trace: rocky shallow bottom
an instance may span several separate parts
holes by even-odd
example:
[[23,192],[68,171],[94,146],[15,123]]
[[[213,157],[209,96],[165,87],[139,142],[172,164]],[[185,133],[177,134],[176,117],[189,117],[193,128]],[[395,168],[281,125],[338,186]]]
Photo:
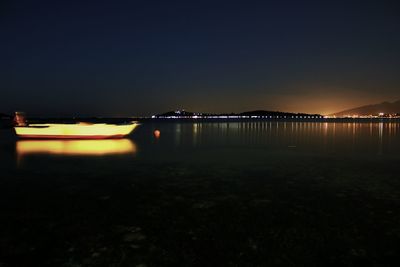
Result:
[[0,266],[221,266],[394,266],[400,263],[400,181],[395,170],[396,161],[369,161],[364,159],[345,160],[307,157],[284,160],[277,158],[268,162],[240,165],[227,162],[215,164],[178,161],[162,162],[139,162],[113,161],[105,157],[95,161],[77,158],[44,160],[34,157],[21,168],[5,170],[0,182]]

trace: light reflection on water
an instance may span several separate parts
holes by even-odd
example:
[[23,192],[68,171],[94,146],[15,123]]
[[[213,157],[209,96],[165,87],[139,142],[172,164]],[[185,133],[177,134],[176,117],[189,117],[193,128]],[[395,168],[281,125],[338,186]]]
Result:
[[202,135],[203,130],[219,135],[222,134],[234,134],[252,136],[279,136],[283,137],[296,136],[310,136],[316,134],[320,136],[351,136],[353,137],[363,135],[368,132],[372,136],[379,136],[379,139],[382,139],[384,134],[388,137],[396,135],[398,130],[400,127],[400,123],[395,122],[363,123],[339,123],[317,122],[273,122],[269,121],[265,122],[242,122],[206,123],[202,122],[198,123],[175,123],[175,135],[178,140],[180,135],[189,128],[184,126],[189,125],[193,134],[194,137],[198,137]]
[[279,148],[297,147],[297,149],[308,150],[352,151],[362,153],[366,151],[376,154],[391,152],[397,153],[397,150],[400,146],[400,123],[396,122],[319,122],[288,122],[266,121],[255,121],[253,122],[198,122],[190,123],[186,122],[170,123],[151,123],[142,127],[141,131],[145,132],[147,127],[152,127],[152,129],[160,129],[162,133],[158,145],[180,148],[197,148],[199,149],[210,146],[243,148],[251,146],[262,148]]
[[134,142],[128,139],[114,140],[111,139],[107,140],[20,140],[16,142],[16,149],[18,156],[22,156],[30,154],[42,154],[65,155],[73,155],[96,156],[119,154],[127,154],[136,152],[136,146]]
[[[344,157],[381,157],[400,158],[400,122],[321,122],[277,121],[190,122],[154,122],[150,121],[142,124],[128,139],[114,140],[17,140],[11,131],[0,133],[0,156],[12,159],[14,152],[18,158],[31,155],[55,156],[66,156],[77,155],[83,157],[121,155],[130,161],[130,155],[134,154],[136,160],[140,160],[164,162],[174,161],[207,162],[221,163],[225,162],[240,163],[256,160],[263,161],[267,157],[275,157],[279,154],[287,156],[301,156],[306,155]],[[154,134],[155,129],[161,133],[157,139]],[[121,161],[121,156],[115,159]],[[141,151],[136,151],[139,146]]]
[[[383,122],[357,123],[252,121],[247,122],[144,122],[128,139],[118,140],[72,141],[49,140],[43,141],[23,140],[17,141],[11,132],[0,132],[0,182],[4,219],[1,227],[4,244],[19,251],[20,255],[33,255],[30,247],[38,248],[47,262],[70,262],[71,256],[82,262],[79,255],[93,255],[93,248],[109,247],[111,258],[116,250],[128,253],[127,259],[165,259],[163,255],[180,260],[183,248],[187,248],[186,254],[195,257],[188,265],[204,255],[204,248],[210,248],[206,255],[228,255],[217,264],[225,261],[231,264],[237,255],[244,255],[245,264],[252,258],[257,259],[253,265],[263,265],[263,255],[283,255],[278,262],[283,263],[304,254],[307,262],[298,265],[312,265],[316,262],[326,262],[325,254],[338,262],[327,262],[333,266],[376,261],[381,255],[386,260],[388,255],[398,256],[399,215],[400,191],[397,167],[400,161],[400,123]],[[140,236],[140,249],[131,249],[127,237]],[[64,243],[55,242],[54,231],[69,234],[60,236]],[[376,239],[381,249],[368,259],[369,251],[376,251]],[[23,164],[13,164],[20,155],[24,158]],[[48,248],[60,245],[54,253],[48,253]],[[108,257],[104,265],[116,260]],[[71,252],[70,247],[77,248],[78,254]],[[354,251],[363,253],[353,258]],[[154,134],[155,130],[160,130],[159,138]],[[226,248],[227,240],[233,245]],[[56,256],[48,261],[49,254]],[[103,253],[94,260],[102,259]]]

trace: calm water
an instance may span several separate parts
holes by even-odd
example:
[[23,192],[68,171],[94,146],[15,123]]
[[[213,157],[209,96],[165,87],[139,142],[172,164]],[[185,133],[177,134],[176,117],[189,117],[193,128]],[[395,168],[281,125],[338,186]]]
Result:
[[[339,266],[394,266],[400,263],[400,122],[372,123],[276,122],[185,123],[145,122],[128,139],[91,141],[17,140],[10,131],[0,130],[0,266]],[[157,138],[152,133],[158,128],[161,137]]]

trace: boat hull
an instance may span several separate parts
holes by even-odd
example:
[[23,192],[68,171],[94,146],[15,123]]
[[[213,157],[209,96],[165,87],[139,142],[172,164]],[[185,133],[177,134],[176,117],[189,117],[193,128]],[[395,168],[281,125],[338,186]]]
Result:
[[19,138],[28,139],[87,139],[91,140],[108,139],[118,139],[123,138],[127,135],[18,135]]
[[15,131],[18,137],[26,139],[111,139],[122,138],[128,135],[136,128],[138,124],[135,123],[131,124],[122,125],[106,124],[37,124],[19,127],[15,127]]

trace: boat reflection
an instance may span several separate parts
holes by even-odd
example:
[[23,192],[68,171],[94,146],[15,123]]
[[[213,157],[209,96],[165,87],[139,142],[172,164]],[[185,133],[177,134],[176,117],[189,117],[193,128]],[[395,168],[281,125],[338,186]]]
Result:
[[31,154],[41,154],[64,155],[74,155],[97,156],[120,154],[136,153],[136,146],[130,139],[106,139],[104,140],[23,140],[17,141],[16,146],[17,154],[20,156]]

